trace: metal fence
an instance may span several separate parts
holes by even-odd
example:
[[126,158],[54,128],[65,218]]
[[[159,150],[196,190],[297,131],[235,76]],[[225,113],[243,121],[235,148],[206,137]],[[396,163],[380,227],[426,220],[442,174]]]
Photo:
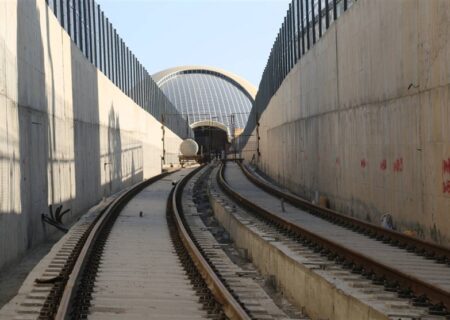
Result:
[[[47,4],[51,9],[62,26],[87,59],[109,78],[115,85],[145,110],[162,122],[164,114],[177,114],[178,111],[163,93],[147,71],[127,46],[103,12],[98,4],[93,0],[46,0]],[[186,121],[179,117],[172,117],[164,121],[165,125],[178,135],[183,138],[189,130],[186,126]]]
[[241,149],[245,146],[255,127],[259,126],[259,119],[262,113],[266,108],[272,97],[280,87],[284,79],[294,66],[315,44],[325,33],[334,21],[338,19],[340,15],[354,4],[358,0],[292,0],[288,10],[272,48],[267,63],[263,72],[258,91],[245,129],[238,143]]

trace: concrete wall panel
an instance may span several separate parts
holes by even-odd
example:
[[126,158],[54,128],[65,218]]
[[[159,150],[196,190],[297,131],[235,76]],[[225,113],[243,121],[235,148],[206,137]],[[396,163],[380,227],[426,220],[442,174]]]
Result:
[[[391,213],[400,230],[411,230],[419,236],[446,244],[450,244],[450,150],[450,5],[449,1],[405,0],[382,0],[378,1],[360,0],[338,19],[319,41],[297,64],[286,78],[261,117],[259,131],[261,156],[258,161],[259,167],[269,175],[293,191],[312,200],[316,191],[328,197],[332,207],[347,214],[377,223],[384,213]],[[249,161],[255,152],[253,145],[242,153]]]
[[[28,1],[9,0],[0,2],[0,264],[0,269],[18,258],[56,229],[41,222],[41,213],[48,213],[48,205],[63,205],[72,211],[64,218],[68,223],[106,196],[161,172],[162,140],[161,123],[137,105],[92,65],[86,59],[62,28],[44,0]],[[172,161],[176,163],[180,138],[166,127],[166,152],[172,156]]]

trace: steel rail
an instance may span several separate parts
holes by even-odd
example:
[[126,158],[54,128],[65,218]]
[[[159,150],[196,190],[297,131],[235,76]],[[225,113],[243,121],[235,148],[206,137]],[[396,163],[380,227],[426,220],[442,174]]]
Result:
[[175,218],[176,226],[184,246],[196,266],[198,270],[217,302],[221,304],[225,314],[231,319],[242,320],[251,318],[239,303],[228,290],[201,253],[191,237],[189,232],[184,225],[182,217],[182,207],[181,203],[182,199],[182,193],[185,185],[203,166],[195,170],[194,170],[184,177],[177,183],[173,191],[171,202],[171,206],[169,208],[172,212]]
[[336,211],[316,205],[306,200],[294,195],[275,188],[268,183],[257,177],[249,171],[247,167],[241,163],[238,163],[245,176],[252,182],[265,191],[273,195],[283,199],[299,209],[306,210],[310,213],[333,223],[353,230],[357,232],[362,233],[381,241],[388,242],[392,245],[406,249],[419,255],[423,255],[428,259],[434,259],[439,263],[446,263],[450,265],[450,249],[443,246],[412,237],[396,231],[383,228],[374,224],[370,223],[351,217],[342,214]]
[[160,174],[136,185],[117,198],[112,202],[104,213],[100,215],[94,220],[93,225],[86,240],[83,245],[67,281],[59,303],[58,309],[54,319],[59,320],[71,319],[72,303],[85,268],[91,251],[95,243],[107,222],[111,218],[122,209],[125,204],[140,191],[149,185],[167,176],[175,171]]
[[389,284],[390,287],[399,292],[411,292],[417,297],[421,297],[425,296],[430,302],[436,306],[443,306],[450,311],[450,292],[444,290],[431,284],[386,265],[375,260],[368,256],[359,253],[331,241],[306,229],[301,226],[267,210],[242,196],[231,188],[224,178],[224,165],[222,164],[217,174],[217,178],[219,185],[225,193],[229,195],[233,200],[265,220],[270,222],[281,229],[294,238],[311,247],[314,247],[317,252],[328,255],[329,259],[334,259],[352,266],[354,270],[359,272],[374,279],[382,279],[385,285]]

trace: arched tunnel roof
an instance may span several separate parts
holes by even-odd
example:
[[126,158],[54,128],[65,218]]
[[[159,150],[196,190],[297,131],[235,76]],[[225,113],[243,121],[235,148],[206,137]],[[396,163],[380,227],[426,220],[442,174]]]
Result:
[[190,125],[201,121],[210,120],[216,121],[223,124],[228,128],[227,132],[232,133],[232,128],[241,129],[245,127],[256,93],[256,88],[244,79],[232,73],[216,68],[204,66],[182,66],[164,70],[153,75],[154,80],[173,104],[183,115],[188,120]]

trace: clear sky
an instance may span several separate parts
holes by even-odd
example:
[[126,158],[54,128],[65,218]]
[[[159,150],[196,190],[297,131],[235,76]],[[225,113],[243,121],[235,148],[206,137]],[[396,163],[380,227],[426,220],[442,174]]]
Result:
[[128,46],[151,74],[167,68],[182,65],[206,65],[218,67],[237,74],[245,78],[258,87],[261,75],[274,41],[289,5],[289,0],[148,0],[96,0],[100,5]]

